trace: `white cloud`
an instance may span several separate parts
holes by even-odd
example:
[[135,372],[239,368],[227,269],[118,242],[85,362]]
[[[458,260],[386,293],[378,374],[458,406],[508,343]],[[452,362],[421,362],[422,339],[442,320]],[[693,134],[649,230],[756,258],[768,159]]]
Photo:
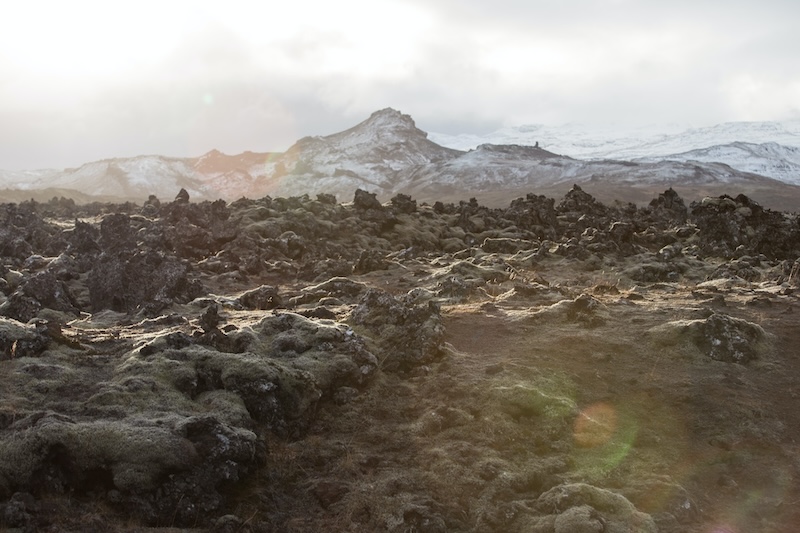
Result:
[[413,116],[422,128],[458,133],[526,122],[681,122],[699,124],[730,120],[777,119],[799,113],[800,59],[794,22],[800,15],[800,4],[787,0],[713,2],[709,0],[585,0],[541,1],[425,0],[253,2],[232,0],[223,4],[206,0],[118,2],[32,0],[4,6],[0,39],[0,168],[73,165],[96,158],[154,152],[176,155],[196,155],[214,147],[227,151],[284,149],[302,135],[327,134],[351,126],[376,109],[392,105]]

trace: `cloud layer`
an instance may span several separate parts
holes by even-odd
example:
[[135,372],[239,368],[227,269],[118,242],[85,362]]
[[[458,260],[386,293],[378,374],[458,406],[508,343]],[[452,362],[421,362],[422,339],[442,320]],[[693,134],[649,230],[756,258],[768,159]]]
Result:
[[800,18],[800,4],[789,0],[740,1],[570,0],[557,2],[454,0],[341,0],[335,3],[308,0],[283,4],[233,1],[223,4],[207,2],[25,2],[11,8],[0,24],[0,168],[11,169],[71,166],[95,159],[151,153],[180,156],[199,155],[215,147],[226,152],[283,150],[301,136],[331,133],[353,125],[377,109],[390,105],[412,115],[423,130],[473,134],[512,124],[581,122],[631,124],[677,122],[697,125],[736,120],[776,120],[800,117],[800,39],[792,25]]

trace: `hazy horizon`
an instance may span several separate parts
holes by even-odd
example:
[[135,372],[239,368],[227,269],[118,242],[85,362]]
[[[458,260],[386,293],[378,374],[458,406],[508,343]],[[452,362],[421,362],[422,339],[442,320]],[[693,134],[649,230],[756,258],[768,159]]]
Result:
[[663,3],[652,0],[571,0],[560,2],[506,1],[502,2],[394,0],[375,2],[347,0],[334,4],[315,1],[274,4],[191,2],[30,2],[6,6],[0,34],[0,170],[74,167],[92,160],[149,154],[191,158],[215,149],[226,153],[282,151],[304,135],[327,135],[353,126],[380,108],[392,107],[412,116],[422,130],[447,134],[482,134],[512,125],[613,124],[623,127],[669,124],[697,127],[726,122],[800,119],[800,59],[794,54],[800,41],[794,28],[800,5],[786,0],[769,0],[761,3],[696,1]]

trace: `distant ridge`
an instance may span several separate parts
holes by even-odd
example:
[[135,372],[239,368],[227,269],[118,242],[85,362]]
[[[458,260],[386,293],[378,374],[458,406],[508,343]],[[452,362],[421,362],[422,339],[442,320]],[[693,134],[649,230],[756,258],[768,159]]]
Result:
[[[0,172],[0,188],[7,189],[4,199],[38,197],[50,190],[80,202],[115,199],[141,202],[152,194],[169,200],[183,187],[193,200],[235,199],[245,197],[333,194],[341,201],[350,201],[356,188],[376,193],[384,201],[399,193],[409,194],[421,201],[455,201],[475,196],[488,205],[505,205],[517,196],[532,193],[559,197],[577,183],[601,200],[644,203],[671,186],[688,200],[708,195],[746,193],[770,208],[800,210],[800,148],[773,142],[757,144],[741,142],[670,152],[665,150],[707,140],[716,132],[723,139],[743,131],[767,137],[771,132],[779,139],[800,139],[800,122],[796,130],[779,124],[756,126],[725,125],[676,135],[589,141],[586,133],[576,132],[571,144],[584,152],[597,151],[638,156],[583,159],[576,152],[554,150],[553,131],[542,127],[516,128],[514,140],[527,142],[483,143],[467,151],[436,144],[439,137],[420,130],[410,116],[389,107],[372,113],[365,121],[338,133],[301,138],[284,153],[247,152],[231,156],[215,150],[196,158],[179,158],[151,155],[94,161],[73,169]],[[654,152],[639,157],[646,146]],[[567,134],[572,126],[555,133]]]
[[[798,181],[791,166],[798,164],[796,155],[800,149],[800,120],[779,122],[730,122],[702,128],[686,128],[679,126],[627,128],[602,127],[574,124],[560,126],[528,125],[506,128],[483,135],[449,135],[431,132],[430,137],[442,145],[464,150],[474,148],[484,143],[505,144],[534,144],[538,142],[547,149],[584,160],[605,159],[652,161],[676,160],[681,161],[720,162],[742,171],[756,173],[797,185]],[[747,151],[740,145],[761,145],[765,148]],[[738,144],[738,149],[722,148]]]

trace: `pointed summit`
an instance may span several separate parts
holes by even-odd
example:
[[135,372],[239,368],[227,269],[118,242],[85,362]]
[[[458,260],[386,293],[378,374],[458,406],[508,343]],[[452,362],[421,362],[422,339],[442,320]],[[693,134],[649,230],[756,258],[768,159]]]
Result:
[[391,108],[386,108],[373,113],[365,120],[353,127],[341,132],[325,136],[303,138],[290,148],[278,162],[282,172],[274,177],[288,176],[270,194],[289,196],[301,191],[311,193],[321,189],[329,190],[341,197],[350,197],[353,193],[353,183],[380,193],[392,190],[398,182],[418,169],[431,164],[450,160],[463,152],[439,146],[427,138],[427,133],[417,128],[414,121],[410,116]]
[[359,124],[353,128],[379,128],[385,130],[391,130],[402,131],[406,133],[420,134],[427,138],[427,133],[417,128],[415,123],[410,115],[404,114],[399,111],[392,108],[385,108],[375,112],[366,120]]
[[427,133],[417,128],[415,122],[410,116],[392,108],[387,108],[371,113],[370,117],[353,127],[339,133],[323,137],[327,141],[339,142],[340,140],[347,139],[351,142],[358,138],[369,143],[379,142],[383,143],[414,142],[433,143],[427,140]]

